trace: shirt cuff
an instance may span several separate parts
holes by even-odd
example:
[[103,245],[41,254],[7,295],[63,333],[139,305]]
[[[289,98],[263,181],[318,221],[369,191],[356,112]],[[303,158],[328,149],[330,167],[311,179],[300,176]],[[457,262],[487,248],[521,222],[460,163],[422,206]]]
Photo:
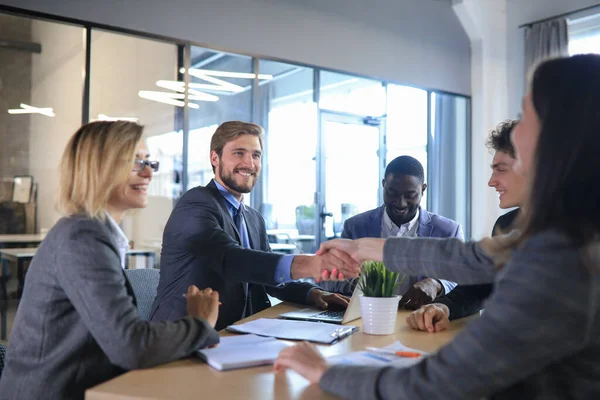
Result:
[[291,277],[291,266],[294,256],[292,255],[283,255],[277,265],[275,271],[275,282],[279,285],[291,282],[293,281]]
[[441,279],[439,279],[440,284],[442,285],[443,291],[440,295],[441,296],[447,295],[450,292],[457,286],[457,283]]
[[324,291],[324,290],[318,287],[314,287],[310,289],[309,289],[307,293],[306,300],[306,304],[309,305],[314,305],[310,300],[310,295],[313,290],[320,290]]

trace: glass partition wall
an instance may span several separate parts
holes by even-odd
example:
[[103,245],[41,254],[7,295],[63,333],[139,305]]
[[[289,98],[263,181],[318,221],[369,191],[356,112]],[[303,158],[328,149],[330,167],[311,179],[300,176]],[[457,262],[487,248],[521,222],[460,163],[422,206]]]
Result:
[[[218,124],[230,120],[252,121],[264,126],[266,134],[261,178],[245,202],[260,211],[264,217],[271,242],[293,242],[302,251],[313,252],[320,242],[341,235],[345,219],[383,204],[381,186],[385,164],[403,153],[417,158],[425,168],[429,186],[421,206],[460,222],[469,238],[470,98],[463,96],[410,87],[304,65],[257,58],[199,47],[179,40],[98,28],[89,23],[71,24],[3,13],[0,8],[0,178],[0,208],[15,217],[14,222],[0,224],[0,234],[46,232],[59,217],[54,208],[58,162],[67,140],[82,123],[99,119],[131,119],[145,125],[145,138],[153,159],[160,161],[160,171],[153,176],[148,207],[131,214],[123,223],[123,228],[136,247],[151,247],[159,252],[163,229],[175,202],[187,189],[207,183],[214,177],[209,159],[210,139]],[[22,203],[13,202],[13,186],[22,176],[27,183],[33,177],[28,199]]]

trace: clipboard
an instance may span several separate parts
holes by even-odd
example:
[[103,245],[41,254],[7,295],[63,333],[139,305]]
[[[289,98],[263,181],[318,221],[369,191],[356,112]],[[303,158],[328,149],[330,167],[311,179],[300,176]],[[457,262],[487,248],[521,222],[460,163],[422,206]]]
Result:
[[360,330],[357,326],[341,326],[327,323],[279,319],[261,318],[256,320],[251,321],[241,324],[228,326],[226,330],[238,333],[249,333],[262,336],[273,337],[280,339],[291,340],[299,340],[325,344],[332,344]]

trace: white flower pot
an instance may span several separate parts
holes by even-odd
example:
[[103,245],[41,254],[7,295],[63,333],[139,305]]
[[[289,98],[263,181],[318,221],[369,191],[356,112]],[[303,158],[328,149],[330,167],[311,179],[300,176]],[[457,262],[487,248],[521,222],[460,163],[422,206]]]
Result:
[[363,332],[367,334],[380,335],[388,335],[393,334],[395,330],[400,296],[377,298],[379,297],[367,297],[361,294],[360,301],[361,311]]

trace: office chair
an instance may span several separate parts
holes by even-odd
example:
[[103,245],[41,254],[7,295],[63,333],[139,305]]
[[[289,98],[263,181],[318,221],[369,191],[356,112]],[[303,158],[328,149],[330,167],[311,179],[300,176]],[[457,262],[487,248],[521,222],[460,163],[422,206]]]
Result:
[[156,296],[160,273],[158,269],[126,269],[125,273],[133,289],[136,299],[139,316],[144,320],[148,320],[150,315],[152,304]]
[[3,369],[4,367],[4,362],[6,355],[6,349],[0,342],[0,377],[1,379]]

